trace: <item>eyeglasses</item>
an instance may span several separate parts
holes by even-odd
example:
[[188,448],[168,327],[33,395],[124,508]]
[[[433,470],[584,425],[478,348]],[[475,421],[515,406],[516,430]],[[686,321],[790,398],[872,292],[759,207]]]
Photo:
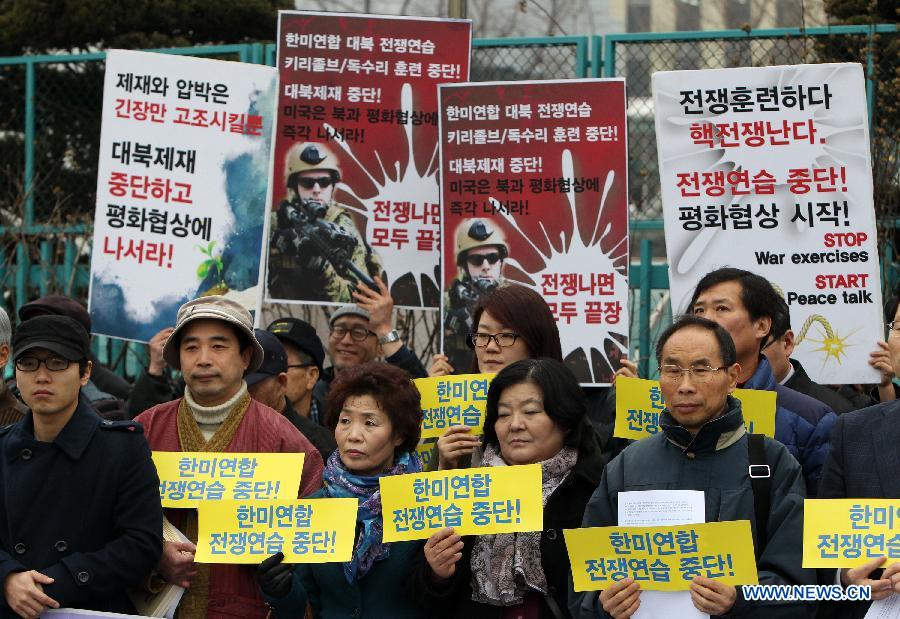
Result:
[[331,176],[324,176],[320,177],[300,177],[298,180],[298,184],[303,188],[308,190],[313,188],[317,183],[322,189],[328,188],[333,182]]
[[900,331],[900,321],[893,321],[886,323],[886,325],[890,331]]
[[519,335],[518,333],[505,332],[496,334],[478,333],[470,333],[468,336],[470,344],[476,347],[482,348],[487,347],[492,340],[500,347],[510,347],[514,345]]
[[45,359],[41,359],[34,357],[22,357],[15,360],[15,366],[19,371],[26,372],[33,372],[37,371],[42,363],[50,372],[59,372],[67,369],[71,363],[69,360],[59,357],[50,357]]
[[720,370],[727,369],[725,366],[715,368],[704,365],[700,365],[683,368],[677,365],[671,364],[666,364],[660,367],[660,380],[675,383],[680,383],[684,374],[690,374],[692,379],[700,383],[705,383],[711,380],[715,373]]
[[476,267],[480,267],[486,260],[490,265],[494,265],[501,259],[500,252],[493,252],[488,254],[469,254],[466,259],[469,265]]
[[366,340],[369,336],[373,336],[377,335],[373,331],[360,327],[355,327],[351,329],[341,326],[335,326],[330,329],[330,336],[332,339],[341,340],[349,333],[353,341],[361,342]]

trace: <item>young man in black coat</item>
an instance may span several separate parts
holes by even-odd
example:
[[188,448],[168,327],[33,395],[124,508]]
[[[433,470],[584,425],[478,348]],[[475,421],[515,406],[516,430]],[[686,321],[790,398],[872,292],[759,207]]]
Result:
[[149,573],[160,557],[162,546],[162,512],[159,494],[159,482],[141,426],[130,421],[116,422],[100,419],[80,392],[91,376],[89,336],[78,322],[66,316],[39,316],[21,323],[13,340],[17,385],[29,409],[22,420],[0,430],[0,574],[4,589],[0,617],[37,617],[47,608],[70,607],[122,613],[135,612],[125,591]]

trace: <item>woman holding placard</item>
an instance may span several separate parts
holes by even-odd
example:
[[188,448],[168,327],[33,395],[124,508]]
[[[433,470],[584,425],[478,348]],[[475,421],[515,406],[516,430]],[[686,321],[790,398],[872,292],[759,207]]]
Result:
[[405,371],[383,362],[371,362],[345,369],[337,375],[329,391],[330,422],[334,429],[337,449],[328,460],[323,476],[324,488],[310,498],[359,498],[357,533],[352,558],[349,563],[283,564],[281,552],[264,561],[259,567],[258,580],[268,603],[280,617],[303,617],[308,603],[314,617],[331,618],[418,618],[423,616],[408,591],[409,573],[421,554],[421,542],[384,543],[379,479],[384,476],[418,472],[423,469],[415,450],[420,434],[421,418],[420,397]]
[[568,616],[566,594],[570,567],[562,530],[579,527],[586,504],[601,479],[602,461],[599,445],[587,416],[585,398],[573,374],[559,361],[543,358],[520,360],[505,367],[493,380],[488,395],[483,441],[485,466],[521,465],[538,463],[542,466],[543,531],[525,533],[497,534],[462,538],[447,528],[431,536],[424,547],[424,560],[415,574],[414,587],[416,597],[432,617],[556,619]]
[[[472,373],[499,372],[511,364],[524,359],[545,358],[563,361],[558,327],[552,311],[543,297],[533,290],[519,284],[511,284],[497,289],[481,299],[473,314],[474,328],[468,339],[469,346],[474,349]],[[606,387],[587,387],[583,389],[587,398],[588,416],[595,429],[604,454],[603,465],[625,446],[624,442],[612,437],[615,418],[615,399],[613,390]],[[437,441],[438,469],[468,468],[471,463],[471,456],[478,450],[481,440],[466,426],[455,426],[448,429]],[[638,376],[635,364],[623,357],[617,374],[633,377]],[[435,361],[429,375],[444,375],[453,370]]]
[[[499,372],[512,363],[529,358],[544,357],[562,361],[562,355],[558,328],[550,308],[541,296],[535,291],[520,285],[511,284],[497,289],[481,299],[473,314],[474,331],[468,335],[467,343],[474,351],[472,373]],[[470,464],[470,458],[480,445],[480,437],[473,435],[468,426],[456,426],[448,429],[439,439],[437,443],[439,469],[467,468]]]

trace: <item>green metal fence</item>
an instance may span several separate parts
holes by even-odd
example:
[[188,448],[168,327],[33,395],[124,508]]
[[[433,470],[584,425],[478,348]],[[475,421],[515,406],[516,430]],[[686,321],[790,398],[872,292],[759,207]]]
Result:
[[[877,197],[886,237],[900,218],[897,186],[896,123],[896,101],[880,99],[882,89],[899,71],[897,27],[890,25],[774,30],[623,34],[605,36],[474,40],[471,72],[474,81],[624,76],[627,80],[629,131],[629,178],[632,213],[632,245],[638,254],[632,264],[632,343],[645,376],[651,369],[650,348],[657,332],[670,320],[667,308],[668,271],[665,264],[650,78],[653,71],[834,61],[863,62],[867,72],[867,91],[873,125],[873,144],[888,154],[875,162],[882,167],[876,174],[895,190]],[[91,220],[95,209],[96,167],[100,128],[105,53],[0,58],[0,196],[0,284],[6,308],[12,313],[25,302],[54,291],[85,300],[89,278]],[[273,44],[249,44],[158,50],[153,51],[274,65],[277,51]],[[136,376],[145,360],[146,347],[95,337],[98,357],[126,376]],[[887,278],[894,281],[897,270],[892,258],[897,254],[891,235],[887,248]]]

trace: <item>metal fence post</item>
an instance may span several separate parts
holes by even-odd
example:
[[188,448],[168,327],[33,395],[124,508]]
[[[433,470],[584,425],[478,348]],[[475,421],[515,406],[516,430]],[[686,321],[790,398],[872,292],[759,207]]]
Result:
[[641,240],[640,251],[640,261],[641,267],[639,297],[639,358],[638,362],[639,370],[639,375],[645,377],[649,376],[650,346],[650,317],[652,269],[652,241],[646,238]]
[[35,127],[35,65],[30,61],[25,64],[25,116],[24,139],[24,183],[23,187],[24,193],[24,226],[29,227],[33,225],[34,213],[34,151]]
[[591,76],[599,78],[603,76],[603,58],[602,53],[603,37],[599,35],[595,35],[591,37],[591,52],[592,56],[591,63]]

